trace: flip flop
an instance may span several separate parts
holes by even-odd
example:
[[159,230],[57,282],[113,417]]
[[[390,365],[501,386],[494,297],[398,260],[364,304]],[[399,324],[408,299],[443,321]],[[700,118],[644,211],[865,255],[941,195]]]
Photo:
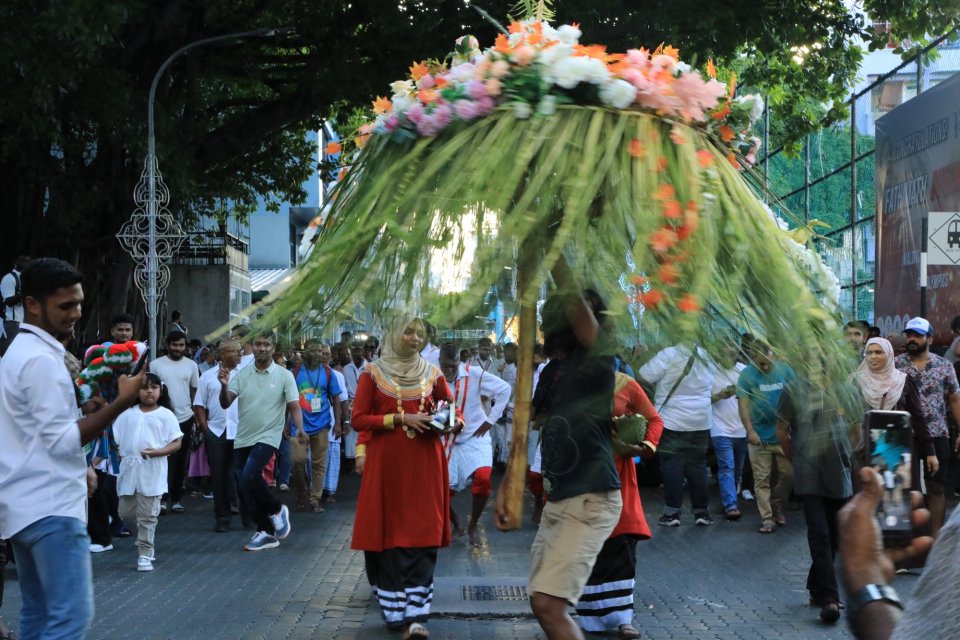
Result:
[[734,521],[739,520],[742,516],[741,512],[737,509],[732,509],[725,512],[725,518],[729,521]]
[[403,640],[414,640],[418,639],[425,640],[429,637],[429,633],[426,627],[420,623],[413,623],[404,631]]
[[635,640],[641,638],[641,633],[635,628],[629,624],[623,624],[618,626],[618,637],[625,640],[631,639]]
[[759,533],[764,534],[771,534],[775,532],[775,528],[773,523],[763,523],[758,530]]

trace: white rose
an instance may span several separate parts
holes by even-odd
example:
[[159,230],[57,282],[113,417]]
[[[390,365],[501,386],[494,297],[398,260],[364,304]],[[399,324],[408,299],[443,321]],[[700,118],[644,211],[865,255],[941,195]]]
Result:
[[634,100],[637,91],[635,87],[627,81],[620,79],[616,79],[603,85],[600,91],[600,97],[603,103],[617,109],[624,109],[631,105]]
[[584,57],[568,57],[559,60],[548,69],[546,76],[548,80],[566,89],[571,89],[581,82],[589,82],[595,84],[603,84],[609,79],[611,75],[605,63],[600,60]]
[[736,98],[736,101],[742,105],[750,109],[750,119],[755,122],[763,115],[764,109],[763,98],[759,95],[753,94],[752,94]]
[[556,97],[552,95],[547,95],[542,98],[537,109],[537,113],[544,116],[550,116],[556,113]]
[[543,50],[538,53],[538,61],[548,68],[564,58],[571,57],[574,51],[572,46],[568,44],[558,44]]
[[579,39],[582,34],[580,30],[570,25],[562,25],[556,30],[558,39],[567,44],[574,44],[578,43]]
[[395,97],[392,101],[393,107],[393,112],[398,113],[403,113],[413,105],[416,101],[406,96]]
[[679,74],[684,74],[690,72],[690,65],[686,63],[682,62],[677,62],[675,67],[675,71]]
[[518,119],[525,119],[529,118],[532,112],[531,106],[526,102],[518,101],[512,103],[514,110],[515,117]]
[[403,96],[407,96],[412,92],[413,86],[412,81],[406,80],[399,80],[390,84],[391,89],[395,97]]

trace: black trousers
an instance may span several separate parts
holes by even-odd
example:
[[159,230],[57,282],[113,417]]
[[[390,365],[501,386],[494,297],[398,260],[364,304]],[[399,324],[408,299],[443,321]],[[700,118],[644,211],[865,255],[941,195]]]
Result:
[[112,544],[112,539],[110,523],[110,510],[109,491],[107,487],[109,474],[99,470],[95,470],[97,481],[97,488],[88,500],[88,519],[87,528],[91,543],[106,546]]
[[191,449],[190,444],[192,431],[194,427],[194,418],[179,424],[183,437],[179,450],[168,456],[168,493],[171,503],[181,502],[184,482],[186,477]]
[[812,563],[808,574],[807,588],[814,603],[820,606],[828,602],[840,602],[835,566],[835,559],[839,543],[837,515],[847,500],[818,496],[803,495],[798,496],[802,505],[807,528],[807,537]]
[[234,441],[227,439],[225,431],[221,436],[217,437],[208,428],[204,433],[204,439],[208,462],[210,469],[210,477],[214,498],[214,512],[217,523],[228,524],[231,518],[231,503],[237,500],[237,482],[233,459]]

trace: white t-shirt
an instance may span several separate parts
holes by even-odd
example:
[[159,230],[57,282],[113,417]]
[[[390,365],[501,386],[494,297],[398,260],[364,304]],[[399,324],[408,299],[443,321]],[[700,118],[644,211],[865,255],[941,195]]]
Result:
[[[682,375],[691,357],[690,349],[683,346],[673,346],[662,350],[640,369],[639,376],[648,383],[657,385],[654,404],[664,421],[664,428],[680,432],[709,430],[711,425],[711,389],[713,385],[713,371],[715,367],[706,352],[698,348],[687,376]],[[681,376],[683,377],[664,407],[664,402]]]
[[146,459],[142,458],[141,451],[146,448],[159,449],[182,437],[178,422],[173,413],[162,407],[144,413],[139,406],[133,406],[118,417],[113,426],[115,439],[118,445],[121,458],[120,470],[117,482],[117,493],[121,496],[128,496],[138,494],[149,497],[162,495],[168,489],[167,482],[168,465],[166,456]]
[[[746,438],[745,428],[739,416],[738,403],[735,394],[728,398],[719,400],[712,405],[711,436],[719,436],[735,438]],[[732,368],[724,370],[718,366],[714,371],[714,376],[711,394],[717,394],[730,387],[736,387],[740,372],[746,368],[745,364],[737,362]]]
[[194,361],[183,356],[178,360],[172,360],[167,355],[149,363],[150,371],[158,375],[167,388],[174,414],[179,423],[187,422],[193,415],[191,390],[199,387],[199,369]]
[[[237,431],[238,413],[236,397],[227,410],[222,409],[219,399],[221,387],[218,377],[219,371],[219,366],[205,372],[200,376],[198,389],[194,401],[194,406],[206,408],[208,427],[212,434],[219,438],[225,431],[227,440],[235,440]],[[240,371],[236,366],[230,373],[230,381]]]
[[[349,399],[349,395],[347,391],[344,375],[335,369],[331,369],[341,390],[340,394],[337,397],[337,402],[341,403],[345,402]],[[341,442],[341,437],[334,437],[334,430],[332,427],[328,429],[328,442]],[[329,408],[331,424],[332,426],[335,422],[335,416],[332,404]],[[341,416],[342,420],[345,416]]]
[[[5,275],[0,280],[0,304],[3,304],[3,300],[16,296],[16,278],[13,270]],[[5,315],[5,321],[10,321],[23,322],[24,314],[22,303],[12,307],[4,307]],[[20,277],[20,272],[16,271],[16,276]]]
[[420,355],[426,360],[435,366],[439,368],[439,354],[440,350],[439,346],[428,343],[421,352]]
[[[465,423],[464,429],[457,437],[457,444],[465,442],[474,437],[475,432],[485,423],[494,424],[499,420],[507,406],[511,391],[509,384],[489,372],[485,372],[469,365],[461,365],[457,382],[453,384],[448,383],[455,395],[458,408],[462,411]],[[493,402],[488,413],[481,398],[488,398]],[[489,432],[482,437],[490,439]]]

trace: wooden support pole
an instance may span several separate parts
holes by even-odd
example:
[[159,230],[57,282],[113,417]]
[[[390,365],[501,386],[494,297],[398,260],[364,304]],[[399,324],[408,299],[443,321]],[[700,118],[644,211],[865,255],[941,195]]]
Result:
[[535,262],[528,251],[518,264],[517,287],[520,294],[520,304],[518,334],[517,373],[514,394],[514,409],[509,458],[506,473],[501,490],[504,495],[507,518],[505,522],[497,521],[497,528],[506,531],[519,528],[522,520],[524,492],[526,482],[528,459],[528,431],[530,422],[533,386],[533,351],[537,332],[536,317],[537,290]]

